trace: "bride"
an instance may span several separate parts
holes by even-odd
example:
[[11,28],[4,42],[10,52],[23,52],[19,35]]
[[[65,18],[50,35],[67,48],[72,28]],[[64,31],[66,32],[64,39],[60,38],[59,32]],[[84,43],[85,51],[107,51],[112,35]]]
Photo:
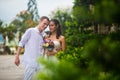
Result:
[[48,37],[45,39],[48,39],[54,43],[54,47],[53,51],[51,51],[47,50],[46,54],[49,58],[49,56],[53,56],[59,52],[60,51],[64,51],[66,47],[65,40],[65,38],[62,34],[60,24],[58,20],[56,19],[51,19],[49,25],[50,33]]

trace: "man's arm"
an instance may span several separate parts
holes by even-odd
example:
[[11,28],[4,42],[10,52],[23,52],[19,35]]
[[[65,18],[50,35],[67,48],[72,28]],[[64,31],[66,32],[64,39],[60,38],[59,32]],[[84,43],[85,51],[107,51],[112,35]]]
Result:
[[15,58],[15,62],[14,62],[18,67],[20,63],[20,59],[19,56],[21,52],[23,47],[24,47],[26,43],[29,39],[31,34],[31,29],[33,28],[28,28],[30,29],[27,29],[25,33],[23,35],[19,43],[19,44]]
[[23,47],[18,47],[17,52],[15,58],[15,62],[14,62],[18,67],[20,63],[20,59],[19,56],[21,52],[22,48]]

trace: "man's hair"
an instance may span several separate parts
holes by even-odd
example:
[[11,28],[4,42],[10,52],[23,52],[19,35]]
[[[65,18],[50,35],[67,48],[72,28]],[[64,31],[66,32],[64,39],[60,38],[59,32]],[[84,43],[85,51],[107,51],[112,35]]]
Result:
[[49,22],[49,18],[46,16],[42,16],[40,19],[41,22],[42,20],[47,19]]

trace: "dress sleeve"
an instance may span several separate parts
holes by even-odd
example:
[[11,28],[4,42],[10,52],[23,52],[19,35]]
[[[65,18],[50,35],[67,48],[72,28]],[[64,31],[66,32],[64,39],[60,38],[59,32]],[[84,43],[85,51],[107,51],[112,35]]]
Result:
[[31,29],[27,29],[23,35],[19,43],[19,44],[20,47],[24,47],[25,43],[26,44],[30,37],[31,33]]

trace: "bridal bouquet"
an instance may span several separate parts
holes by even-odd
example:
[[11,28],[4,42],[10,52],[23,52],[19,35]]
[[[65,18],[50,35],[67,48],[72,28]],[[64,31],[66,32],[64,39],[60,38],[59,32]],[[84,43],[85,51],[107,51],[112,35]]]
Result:
[[49,51],[52,52],[54,48],[54,44],[53,41],[52,41],[49,39],[44,39],[43,47]]

